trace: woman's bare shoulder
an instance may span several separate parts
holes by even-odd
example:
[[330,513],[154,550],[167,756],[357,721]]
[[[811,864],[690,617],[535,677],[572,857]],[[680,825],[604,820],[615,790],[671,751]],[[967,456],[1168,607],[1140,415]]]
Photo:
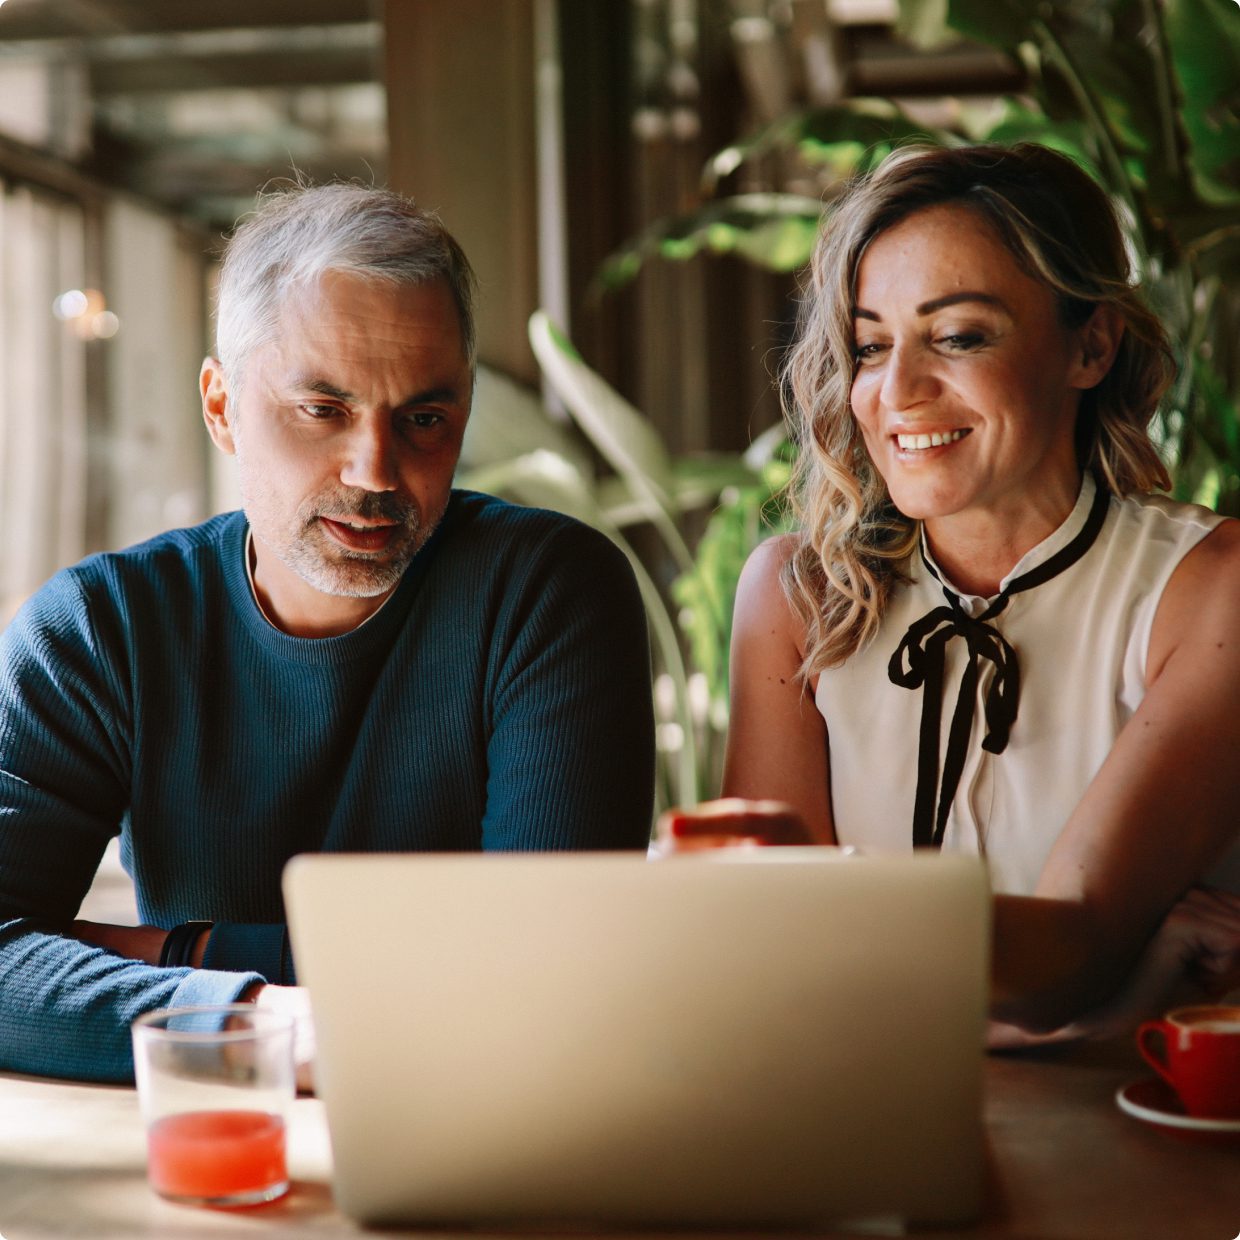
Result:
[[1218,564],[1229,564],[1232,571],[1240,572],[1240,519],[1225,516],[1220,522],[1198,545],[1193,551],[1201,550],[1204,558]]
[[795,553],[799,540],[796,534],[784,534],[771,537],[760,544],[750,554],[742,570],[737,589],[737,619],[753,616],[769,621],[777,621],[782,625],[794,621],[794,614],[784,588],[783,577],[784,570]]
[[779,573],[792,558],[800,543],[800,536],[794,533],[786,533],[773,536],[764,540],[750,553],[744,570],[771,573]]
[[1240,612],[1240,520],[1229,518],[1222,521],[1186,555],[1173,572],[1159,602],[1151,635],[1147,673],[1151,683],[1176,651],[1198,651],[1221,669],[1240,657],[1240,632],[1234,620]]
[[1195,609],[1208,608],[1215,602],[1227,597],[1231,591],[1240,590],[1240,520],[1226,517],[1185,555],[1169,579],[1163,598],[1164,603],[1190,605]]

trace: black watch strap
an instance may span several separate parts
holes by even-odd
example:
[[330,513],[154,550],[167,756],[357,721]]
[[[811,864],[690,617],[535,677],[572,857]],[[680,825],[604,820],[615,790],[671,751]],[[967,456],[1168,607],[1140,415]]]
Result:
[[191,967],[194,949],[200,936],[215,926],[211,921],[196,920],[183,923],[170,930],[163,944],[159,961],[160,967]]

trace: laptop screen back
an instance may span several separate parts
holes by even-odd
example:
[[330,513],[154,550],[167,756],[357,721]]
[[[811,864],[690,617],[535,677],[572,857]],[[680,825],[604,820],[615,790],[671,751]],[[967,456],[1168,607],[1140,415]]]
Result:
[[959,856],[847,857],[832,849],[773,849],[651,862],[632,855],[311,855],[290,862],[284,884],[299,978],[309,987],[318,1041],[317,1079],[332,1136],[337,1204],[364,1223],[559,1222],[714,1226],[801,1225],[874,1214],[941,1223],[969,1219],[978,1210],[981,1160],[980,1091],[989,915],[988,887],[978,859]]

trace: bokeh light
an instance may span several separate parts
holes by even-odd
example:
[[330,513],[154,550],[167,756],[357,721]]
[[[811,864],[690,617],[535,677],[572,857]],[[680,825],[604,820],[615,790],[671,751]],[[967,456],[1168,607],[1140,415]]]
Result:
[[52,309],[54,316],[65,323],[80,340],[111,339],[120,329],[120,321],[117,315],[107,308],[105,296],[97,289],[70,289],[54,298]]

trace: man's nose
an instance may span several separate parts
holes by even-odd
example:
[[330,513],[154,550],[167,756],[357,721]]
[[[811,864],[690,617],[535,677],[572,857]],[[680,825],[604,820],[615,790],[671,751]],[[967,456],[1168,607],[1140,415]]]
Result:
[[397,484],[396,447],[394,433],[387,417],[362,417],[349,429],[340,476],[343,485],[373,492],[395,491]]
[[938,386],[930,359],[921,347],[910,345],[894,345],[888,353],[884,367],[881,394],[883,405],[890,410],[900,410],[913,407],[937,395]]

